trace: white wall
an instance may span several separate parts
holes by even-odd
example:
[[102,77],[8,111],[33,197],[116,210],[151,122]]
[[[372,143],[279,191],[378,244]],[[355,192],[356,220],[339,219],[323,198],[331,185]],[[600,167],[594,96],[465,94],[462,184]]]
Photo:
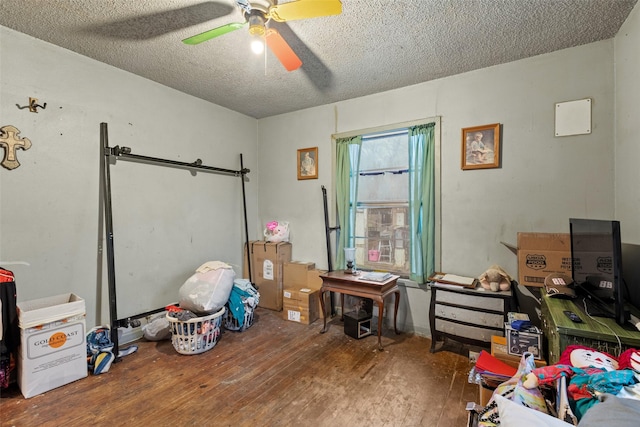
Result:
[[[441,157],[442,271],[477,277],[492,264],[500,264],[512,275],[517,275],[516,258],[500,241],[515,244],[518,231],[568,232],[569,217],[611,218],[614,214],[614,88],[613,39],[374,95],[259,120],[259,156],[269,158],[272,165],[282,158],[285,166],[274,171],[261,166],[259,174],[260,190],[259,210],[261,223],[273,219],[290,220],[292,232],[293,258],[303,261],[313,261],[326,269],[326,261],[320,184],[332,189],[331,134],[351,131],[436,116],[442,117]],[[496,123],[502,123],[502,168],[461,171],[461,128]],[[559,138],[554,136],[556,102],[592,98],[592,134]],[[402,295],[400,320],[402,329],[428,334],[428,291],[410,284]],[[319,180],[297,181],[295,167],[296,149],[318,145],[320,159]],[[638,227],[634,222],[625,227]]]
[[[242,152],[245,167],[252,169],[246,186],[251,238],[255,238],[257,203],[257,127],[255,119],[233,112],[6,28],[0,26],[0,121],[0,126],[13,125],[34,144],[28,151],[17,151],[21,166],[11,171],[0,167],[0,261],[26,261],[30,266],[0,264],[16,273],[19,302],[73,291],[87,300],[87,327],[109,321],[102,208],[100,201],[100,168],[102,160],[99,129],[101,121],[108,123],[110,146],[128,146],[137,154],[186,162],[199,158],[207,165],[238,171]],[[119,317],[145,312],[177,300],[179,287],[201,262],[216,259],[240,266],[242,262],[242,246],[245,239],[242,212],[241,182],[239,178],[199,173],[196,177],[183,170],[119,161],[111,167],[112,180],[115,254]],[[48,106],[36,114],[16,107],[28,104],[29,97],[35,97]]]
[[640,131],[638,127],[640,91],[640,81],[637,76],[640,68],[640,57],[637,50],[640,45],[640,5],[637,5],[624,23],[615,39],[615,61],[616,101],[615,108],[616,114],[615,129],[616,151],[615,162],[616,216],[621,222],[621,231],[624,241],[628,243],[640,244],[640,226],[638,228],[640,208],[640,169],[637,164],[640,157]]
[[[30,266],[12,266],[18,277],[19,301],[65,292],[76,292],[87,299],[88,325],[108,321],[104,264],[99,187],[99,122],[109,122],[110,145],[132,146],[136,153],[186,161],[202,158],[205,164],[235,169],[240,152],[251,171],[247,185],[250,239],[259,238],[265,223],[272,219],[291,221],[294,260],[315,261],[321,269],[327,267],[321,185],[332,195],[332,134],[436,116],[442,117],[441,157],[442,271],[476,276],[494,262],[516,275],[516,257],[499,242],[515,243],[517,231],[568,232],[568,217],[620,218],[625,241],[640,243],[637,157],[640,149],[633,127],[638,116],[637,48],[640,31],[640,9],[636,6],[617,38],[387,92],[256,121],[10,30],[0,27],[0,126],[14,125],[35,144],[29,151],[18,153],[22,166],[12,172],[0,167],[0,261],[25,260]],[[149,225],[159,221],[168,237],[153,246],[154,253],[180,236],[165,225],[179,222],[169,200],[144,221],[126,209],[128,203],[146,204],[126,191],[129,182],[158,180],[167,191],[153,191],[148,200],[186,192],[181,174],[166,176],[155,170],[141,169],[118,162],[113,173],[118,190],[116,225],[125,228],[115,241],[144,242],[150,233]],[[462,171],[460,167],[461,128],[498,122],[503,125],[501,169]],[[554,103],[584,98],[593,99],[592,135],[554,138]],[[401,296],[400,329],[428,334],[428,290],[408,283]],[[234,198],[224,212],[213,202],[210,207],[216,223],[230,224],[237,237],[224,257],[234,264],[241,263],[240,205]],[[319,146],[319,180],[296,180],[296,149]],[[26,105],[29,95],[48,103],[46,110],[36,114],[15,108],[15,104]],[[143,247],[136,247],[131,259],[119,261],[125,264],[148,258]],[[117,267],[124,280],[139,282],[138,273]],[[216,245],[212,245],[212,256],[222,255]],[[195,231],[182,234],[199,240]],[[162,278],[161,263],[154,271]]]

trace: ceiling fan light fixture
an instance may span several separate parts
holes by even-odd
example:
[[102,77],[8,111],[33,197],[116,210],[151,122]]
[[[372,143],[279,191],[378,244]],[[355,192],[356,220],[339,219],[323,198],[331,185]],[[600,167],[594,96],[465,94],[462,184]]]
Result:
[[264,51],[264,42],[262,37],[260,36],[254,36],[253,38],[252,36],[251,46],[251,50],[256,54],[262,54]]

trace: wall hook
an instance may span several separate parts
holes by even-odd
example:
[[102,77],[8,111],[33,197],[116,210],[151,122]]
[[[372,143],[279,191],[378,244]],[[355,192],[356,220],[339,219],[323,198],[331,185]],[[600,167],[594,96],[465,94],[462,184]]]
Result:
[[39,99],[30,97],[29,100],[29,104],[26,106],[21,106],[18,104],[15,105],[20,109],[24,109],[28,107],[30,112],[38,113],[37,108],[45,109],[47,104],[47,103],[42,104],[44,105],[37,104],[38,100]]

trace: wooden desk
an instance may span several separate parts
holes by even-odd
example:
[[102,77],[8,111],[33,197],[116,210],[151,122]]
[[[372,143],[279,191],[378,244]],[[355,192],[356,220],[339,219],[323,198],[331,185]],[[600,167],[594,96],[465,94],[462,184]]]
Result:
[[327,329],[327,315],[324,302],[324,294],[329,291],[341,293],[342,301],[342,311],[344,314],[344,294],[371,299],[377,303],[378,309],[378,345],[380,350],[382,350],[381,337],[381,333],[384,310],[384,299],[391,294],[395,294],[394,323],[394,329],[396,334],[400,334],[397,328],[397,314],[398,310],[400,293],[397,284],[398,276],[393,276],[384,282],[375,282],[362,280],[359,275],[346,274],[343,270],[325,273],[320,275],[323,281],[320,293],[320,298],[321,308],[324,314],[324,325],[321,333],[325,333]]

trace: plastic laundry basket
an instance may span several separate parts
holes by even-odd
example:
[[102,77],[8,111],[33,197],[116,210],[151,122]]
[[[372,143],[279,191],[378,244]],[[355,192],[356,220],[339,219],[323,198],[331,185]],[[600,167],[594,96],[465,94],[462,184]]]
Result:
[[231,310],[227,310],[224,316],[224,325],[225,329],[232,331],[238,331],[242,332],[249,328],[253,324],[254,316],[254,309],[246,302],[244,302],[244,317],[242,326],[239,325],[239,321],[235,318],[231,312]]
[[167,312],[167,318],[170,322],[171,336],[172,344],[177,352],[182,354],[189,355],[202,353],[209,350],[215,346],[219,338],[221,332],[220,327],[226,308],[222,307],[219,311],[211,315],[191,319],[183,321],[171,316]]

